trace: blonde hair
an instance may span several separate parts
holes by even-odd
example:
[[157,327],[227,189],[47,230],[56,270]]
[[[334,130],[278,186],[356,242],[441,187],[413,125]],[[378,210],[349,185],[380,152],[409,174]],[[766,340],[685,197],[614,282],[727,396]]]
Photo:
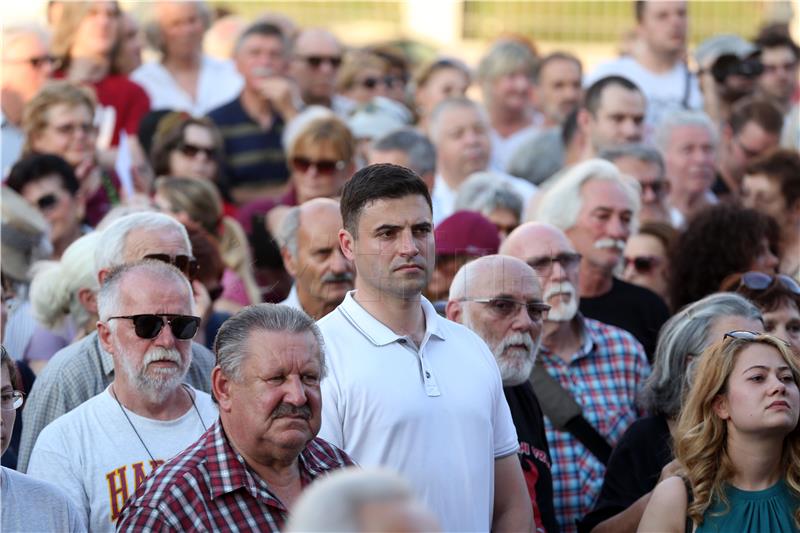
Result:
[[417,69],[413,77],[413,87],[420,88],[425,86],[434,74],[440,71],[451,69],[456,70],[462,73],[467,81],[468,86],[472,80],[472,75],[468,66],[458,59],[454,58],[439,58],[427,62]]
[[[61,14],[54,28],[51,50],[54,55],[64,61],[63,65],[66,66],[69,62],[71,50],[74,45],[79,26],[87,15],[94,2],[62,2]],[[119,46],[122,32],[118,26],[116,39],[108,55],[109,59],[114,56]],[[117,2],[112,2],[119,16],[121,13]]]
[[[768,334],[761,334],[751,340],[728,337],[708,348],[703,353],[693,378],[693,383],[678,420],[675,442],[675,457],[685,468],[685,473],[693,491],[693,502],[688,506],[687,514],[696,524],[702,524],[705,513],[713,501],[718,500],[729,506],[724,490],[724,484],[732,478],[736,467],[727,452],[727,423],[717,416],[713,408],[719,396],[727,393],[729,379],[738,356],[744,348],[755,342],[765,344],[775,348],[789,367],[796,384],[800,382],[800,368],[794,355],[783,341]],[[800,496],[800,424],[784,438],[780,469],[783,473],[786,484],[795,497]],[[793,512],[796,527],[800,526],[800,507]]]
[[91,89],[82,86],[65,80],[47,82],[34,97],[26,105],[23,111],[22,125],[25,136],[25,142],[22,154],[27,155],[33,151],[31,143],[34,137],[48,125],[47,111],[57,105],[62,104],[72,107],[86,106],[93,120],[96,104],[96,99]]
[[301,130],[297,132],[287,150],[287,159],[291,159],[301,147],[316,146],[323,142],[329,142],[340,160],[350,163],[354,158],[356,145],[354,137],[347,125],[338,117],[331,115],[313,119],[303,126]]
[[246,234],[241,226],[235,219],[223,215],[223,207],[221,195],[214,185],[209,181],[182,177],[161,177],[155,181],[155,191],[164,196],[169,202],[173,210],[185,212],[188,216],[216,239],[225,266],[236,272],[243,282],[249,301],[254,304],[261,303],[260,292],[252,270],[253,263]]
[[358,73],[365,69],[373,69],[381,71],[382,74],[387,74],[390,66],[387,60],[374,53],[361,50],[355,50],[347,53],[337,75],[336,84],[336,88],[338,92],[344,92],[352,88],[355,82]]

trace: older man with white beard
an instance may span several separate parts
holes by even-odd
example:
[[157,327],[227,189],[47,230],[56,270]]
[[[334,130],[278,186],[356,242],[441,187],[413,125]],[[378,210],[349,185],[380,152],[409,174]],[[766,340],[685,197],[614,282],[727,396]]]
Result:
[[195,441],[218,417],[217,408],[209,395],[183,383],[191,361],[191,340],[199,328],[190,282],[174,267],[159,261],[147,260],[115,267],[107,275],[98,295],[98,334],[101,345],[113,358],[116,370],[112,383],[101,393],[55,420],[40,433],[32,452],[28,468],[28,475],[53,483],[63,489],[84,513],[91,531],[113,531],[124,503],[151,472]]
[[[515,229],[501,246],[501,254],[518,258],[530,265],[543,286],[544,302],[552,306],[543,324],[542,344],[537,361],[557,383],[580,406],[584,418],[609,445],[613,446],[632,422],[640,415],[635,404],[636,395],[650,370],[643,348],[632,335],[622,329],[587,318],[578,312],[579,302],[576,287],[580,286],[581,257],[565,234],[556,227],[546,224],[529,222]],[[602,485],[605,466],[572,432],[556,430],[545,411],[545,421],[548,443],[554,460],[552,467],[555,512],[562,531],[571,532],[576,531],[575,521],[585,515],[592,507]]]
[[532,504],[537,531],[557,531],[553,501],[552,477],[550,470],[551,461],[545,433],[542,412],[529,379],[535,363],[540,344],[543,321],[550,307],[542,301],[542,292],[533,270],[521,260],[508,256],[490,255],[475,260],[461,267],[455,276],[451,285],[446,311],[447,318],[460,323],[477,333],[487,344],[494,355],[501,373],[504,394],[509,405],[520,444],[519,456]]
[[538,205],[535,220],[554,225],[564,232],[580,255],[580,311],[588,317],[622,328],[631,333],[644,347],[649,358],[654,353],[659,329],[669,317],[668,307],[660,297],[648,289],[622,281],[613,274],[622,264],[624,248],[630,235],[636,231],[640,206],[640,187],[634,179],[623,175],[615,165],[606,160],[590,159],[572,167],[545,193]]

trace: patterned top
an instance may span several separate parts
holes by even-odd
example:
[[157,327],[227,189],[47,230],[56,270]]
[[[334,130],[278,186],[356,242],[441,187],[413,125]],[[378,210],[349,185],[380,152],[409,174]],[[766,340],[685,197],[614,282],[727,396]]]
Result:
[[[144,531],[191,531],[200,532],[223,531],[249,531],[278,532],[285,522],[288,514],[286,507],[271,491],[267,483],[248,467],[240,454],[233,449],[225,434],[222,424],[218,421],[203,435],[183,452],[163,465],[140,486],[128,501],[117,524],[117,531],[133,532]],[[306,486],[319,476],[333,469],[354,465],[353,461],[342,451],[318,437],[309,442],[299,456],[301,484]]]
[[[651,371],[643,347],[631,334],[624,330],[579,315],[578,319],[582,327],[582,346],[570,359],[569,363],[542,346],[538,356],[547,370],[574,398],[581,407],[587,421],[614,446],[626,430],[640,415],[635,405],[636,394]],[[591,510],[600,491],[605,471],[604,465],[570,433],[555,430],[549,419],[545,417],[546,432],[551,455],[555,510],[562,532],[576,532],[575,522]]]

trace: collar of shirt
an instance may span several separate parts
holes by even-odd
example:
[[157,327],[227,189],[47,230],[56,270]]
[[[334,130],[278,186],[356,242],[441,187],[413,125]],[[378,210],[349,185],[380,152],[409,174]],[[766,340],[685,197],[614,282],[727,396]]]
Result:
[[[356,290],[348,292],[342,304],[337,308],[350,323],[357,330],[375,346],[384,346],[407,338],[395,332],[372,315],[353,298]],[[420,296],[420,302],[425,318],[426,331],[420,349],[424,346],[428,339],[433,336],[445,341],[445,335],[439,323],[439,318],[433,306],[424,296]]]
[[539,356],[544,358],[550,363],[555,362],[559,364],[566,365],[574,363],[582,358],[590,357],[595,352],[597,345],[601,340],[595,338],[591,330],[586,327],[585,319],[582,313],[578,312],[573,320],[577,323],[581,340],[581,346],[570,358],[570,362],[566,363],[562,358],[554,354],[543,345],[540,347]]

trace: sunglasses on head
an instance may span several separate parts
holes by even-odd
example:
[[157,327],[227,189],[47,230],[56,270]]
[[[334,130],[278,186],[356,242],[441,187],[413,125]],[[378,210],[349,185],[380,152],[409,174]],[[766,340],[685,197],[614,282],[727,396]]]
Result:
[[194,279],[199,269],[199,265],[195,258],[191,256],[183,255],[171,256],[167,254],[149,254],[143,258],[162,262],[173,265],[185,275],[190,280]]
[[660,264],[661,258],[654,256],[637,256],[633,257],[624,257],[624,267],[627,268],[632,265],[637,273],[644,274],[650,273],[653,269]]
[[319,68],[324,62],[330,64],[333,69],[337,69],[342,63],[342,58],[339,56],[330,56],[313,55],[309,56],[300,56],[309,66],[315,69]]
[[137,336],[143,339],[154,339],[160,334],[165,322],[169,325],[173,336],[177,339],[182,340],[188,340],[193,338],[197,332],[202,319],[198,317],[186,315],[166,314],[136,314],[138,315],[120,316],[114,316],[109,318],[109,320],[116,319],[132,320],[134,326],[134,330]]
[[342,170],[346,165],[345,161],[323,160],[319,160],[315,161],[301,156],[292,158],[291,162],[294,169],[302,173],[306,172],[313,166],[319,175],[332,175],[337,171]]
[[202,152],[207,159],[213,159],[215,154],[214,148],[204,147],[185,142],[178,145],[178,150],[184,155],[188,157],[193,158],[198,154]]
[[516,315],[521,306],[525,306],[529,317],[534,322],[539,322],[545,319],[551,306],[542,302],[526,302],[517,300],[510,298],[463,298],[459,301],[469,301],[487,305],[491,311],[499,317],[504,318]]
[[784,288],[793,294],[800,295],[800,284],[792,278],[784,274],[779,274],[774,276],[761,272],[755,271],[751,271],[741,275],[740,287],[745,287],[752,290],[759,291],[763,291],[768,289],[776,284],[780,284]]
[[37,199],[35,202],[36,205],[40,211],[48,211],[57,205],[59,201],[59,197],[54,193],[48,193]]
[[[739,340],[750,341],[758,341],[762,337],[766,336],[767,334],[755,332],[744,330],[734,330],[736,331],[731,331],[724,334],[723,340],[730,338]],[[778,340],[782,343],[787,346],[791,346],[790,343],[782,339],[778,339],[777,337],[772,337]]]

